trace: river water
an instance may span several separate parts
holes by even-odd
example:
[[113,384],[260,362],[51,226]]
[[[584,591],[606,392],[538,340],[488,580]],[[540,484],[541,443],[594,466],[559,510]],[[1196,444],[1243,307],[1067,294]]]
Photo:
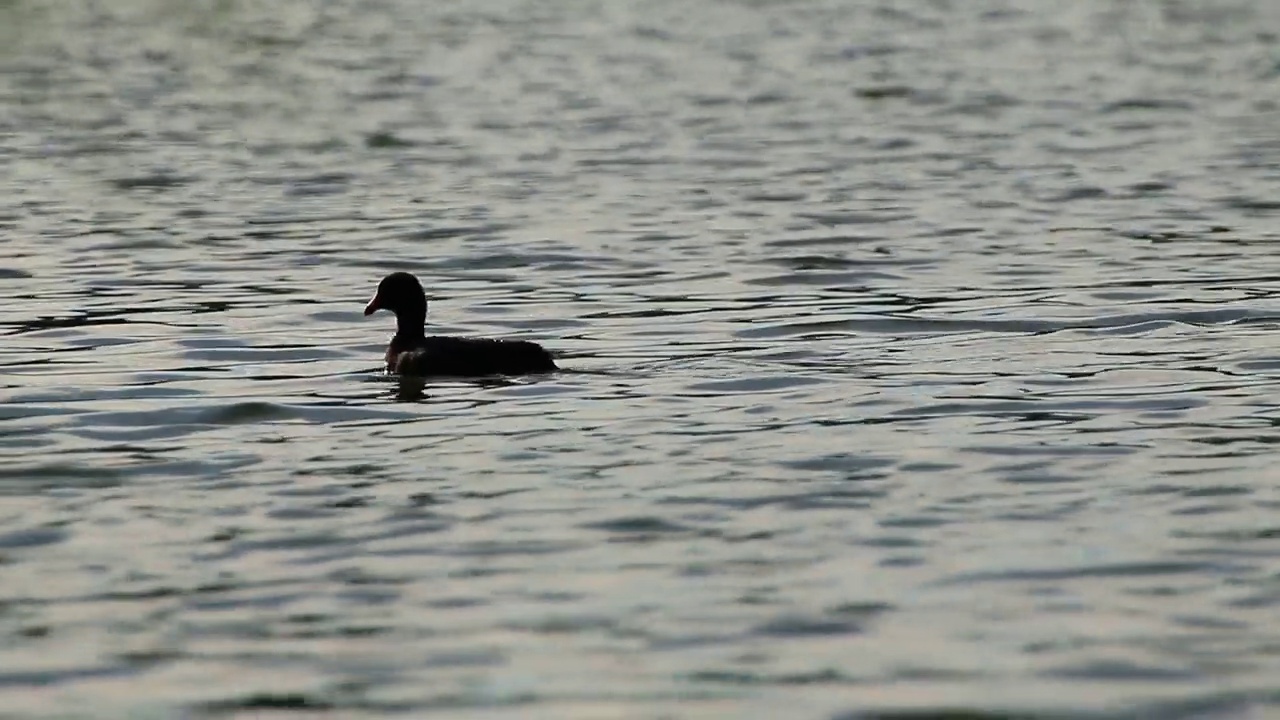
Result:
[[[1160,718],[1280,718],[1280,455],[1280,4],[1264,0],[1046,3],[1034,0],[590,1],[234,0],[0,3],[0,552],[0,718]],[[360,314],[382,274],[413,270],[429,288],[432,332],[536,339],[555,351],[566,373],[501,381],[402,381],[379,372],[392,318]]]

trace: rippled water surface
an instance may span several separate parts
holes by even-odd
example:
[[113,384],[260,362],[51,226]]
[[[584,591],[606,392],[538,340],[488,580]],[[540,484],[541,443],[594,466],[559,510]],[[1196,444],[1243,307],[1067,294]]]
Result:
[[[8,2],[0,15],[0,575],[0,717],[29,718],[455,717],[490,718],[1257,717],[1280,716],[1280,470],[1280,128],[1280,4],[1262,0],[643,2],[357,0]],[[536,339],[556,351],[565,373],[494,381],[400,381],[379,371],[392,319],[359,313],[381,275],[411,269],[429,286],[432,332]]]

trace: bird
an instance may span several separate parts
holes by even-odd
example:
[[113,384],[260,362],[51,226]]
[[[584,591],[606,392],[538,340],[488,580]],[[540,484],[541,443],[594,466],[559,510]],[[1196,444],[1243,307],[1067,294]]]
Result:
[[373,297],[363,310],[366,317],[380,310],[388,310],[396,316],[397,331],[390,341],[385,355],[386,371],[403,376],[440,376],[473,377],[554,372],[559,369],[548,351],[532,341],[424,335],[427,304],[426,296],[418,277],[406,272],[392,272],[381,280]]

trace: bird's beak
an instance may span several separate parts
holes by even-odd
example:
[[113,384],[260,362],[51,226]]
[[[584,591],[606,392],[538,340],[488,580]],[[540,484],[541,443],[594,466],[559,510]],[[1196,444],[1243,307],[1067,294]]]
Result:
[[367,316],[371,315],[375,312],[382,308],[381,300],[379,296],[375,294],[375,296],[369,301],[364,310],[364,315]]

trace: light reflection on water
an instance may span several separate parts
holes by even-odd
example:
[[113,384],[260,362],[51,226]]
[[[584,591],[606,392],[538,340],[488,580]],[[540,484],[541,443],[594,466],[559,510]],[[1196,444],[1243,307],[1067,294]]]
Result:
[[[0,3],[0,146],[6,202],[0,209],[0,368],[0,694],[15,717],[239,715],[309,711],[318,716],[704,717],[889,717],[894,710],[962,708],[993,719],[1018,710],[1144,717],[1241,716],[1275,707],[1277,538],[1272,473],[1277,384],[1276,147],[1271,93],[1278,11],[1262,1],[1207,8],[1087,2],[1051,9],[1018,2],[982,8],[931,3],[495,4],[482,9],[387,2],[174,5],[137,0],[101,8]],[[563,374],[478,382],[398,380],[377,372],[390,324],[359,313],[381,274],[401,268],[427,281],[434,332],[532,338],[557,351]]]

